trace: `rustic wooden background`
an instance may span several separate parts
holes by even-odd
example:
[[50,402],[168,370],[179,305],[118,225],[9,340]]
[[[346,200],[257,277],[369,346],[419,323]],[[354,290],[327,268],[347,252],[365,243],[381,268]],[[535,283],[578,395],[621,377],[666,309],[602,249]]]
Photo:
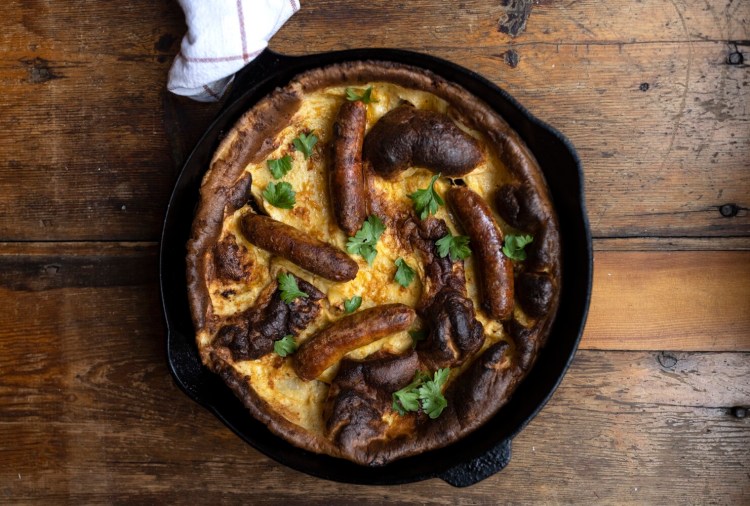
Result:
[[[750,3],[743,0],[540,1],[338,0],[302,0],[302,8],[276,36],[270,47],[286,55],[367,46],[408,48],[453,60],[501,85],[538,116],[563,131],[577,147],[585,169],[586,193],[595,249],[595,286],[589,320],[580,352],[554,398],[513,443],[514,454],[508,469],[468,489],[455,489],[438,480],[392,487],[363,487],[326,482],[289,470],[253,450],[175,387],[166,368],[157,280],[157,243],[166,202],[182,162],[221,104],[197,104],[165,93],[166,75],[185,28],[179,5],[173,0],[127,2],[14,0],[3,4],[0,41],[0,503],[225,502],[327,504],[331,502],[458,503],[750,503],[750,139]],[[505,32],[520,29],[512,9],[532,9],[524,30],[514,37]]]

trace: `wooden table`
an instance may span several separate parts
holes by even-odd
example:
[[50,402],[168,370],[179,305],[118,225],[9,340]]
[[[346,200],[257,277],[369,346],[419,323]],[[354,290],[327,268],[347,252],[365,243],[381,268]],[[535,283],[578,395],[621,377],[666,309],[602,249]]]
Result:
[[536,115],[564,132],[577,148],[584,165],[587,201],[595,249],[595,284],[588,326],[573,365],[549,404],[515,440],[509,468],[469,489],[455,489],[438,480],[393,487],[350,486],[319,480],[285,468],[249,447],[175,387],[166,367],[156,264],[160,228],[167,200],[182,162],[221,104],[196,104],[165,92],[165,79],[185,27],[176,1],[54,2],[28,0],[4,3],[0,36],[0,341],[0,503],[220,502],[326,504],[337,501],[471,503],[750,503],[750,319],[750,2],[681,0],[535,2],[524,32],[513,38],[498,28],[507,4],[530,7],[531,1],[309,0],[272,41],[271,48],[288,55],[365,46],[404,47],[453,60],[501,85]]

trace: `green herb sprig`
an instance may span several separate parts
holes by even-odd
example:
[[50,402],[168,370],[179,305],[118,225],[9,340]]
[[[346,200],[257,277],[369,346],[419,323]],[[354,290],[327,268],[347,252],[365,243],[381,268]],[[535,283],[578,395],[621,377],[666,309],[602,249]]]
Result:
[[269,182],[262,194],[265,199],[272,205],[278,208],[285,209],[292,209],[296,203],[296,193],[288,182],[281,182],[277,183],[273,182]]
[[396,272],[394,276],[394,280],[400,285],[404,287],[408,287],[414,279],[415,275],[415,270],[405,261],[400,257],[394,262],[397,268]]
[[441,175],[440,173],[432,177],[428,187],[424,189],[420,189],[409,195],[409,198],[413,200],[413,206],[415,211],[423,221],[428,215],[436,213],[439,207],[444,205],[444,202],[442,198],[434,188],[434,184]]
[[438,253],[441,258],[444,258],[449,255],[451,260],[454,261],[458,259],[467,259],[471,254],[471,250],[469,246],[469,237],[465,236],[454,236],[448,232],[448,234],[435,242],[438,248]]
[[288,304],[293,302],[296,298],[308,298],[309,296],[307,293],[300,290],[295,276],[289,273],[279,273],[277,279],[281,293],[281,297],[282,301]]
[[274,342],[274,352],[281,356],[281,357],[285,357],[295,352],[299,348],[292,334],[285,336],[281,339]]
[[354,296],[350,299],[345,299],[344,304],[345,312],[348,314],[352,313],[358,309],[361,305],[362,301],[362,296]]
[[412,348],[416,348],[418,342],[422,341],[426,339],[428,335],[427,329],[421,329],[419,330],[411,330],[407,332],[412,339]]
[[292,163],[293,159],[290,155],[286,155],[278,159],[271,159],[267,160],[267,166],[272,175],[276,179],[280,179],[289,172],[292,168]]
[[360,101],[366,104],[377,102],[377,100],[372,99],[371,95],[373,87],[370,86],[360,93],[360,91],[350,87],[347,87],[345,91],[346,93],[346,99],[350,101]]
[[370,215],[353,237],[349,238],[346,245],[348,253],[361,255],[371,266],[377,254],[376,245],[380,237],[385,230],[385,226],[378,216],[374,215]]
[[506,236],[502,250],[505,255],[511,259],[521,261],[525,260],[527,256],[524,248],[533,241],[533,237],[530,235],[513,235],[511,234]]
[[450,374],[450,369],[446,368],[436,370],[431,380],[429,374],[422,371],[417,371],[413,381],[408,385],[392,394],[392,408],[403,417],[407,412],[417,412],[420,408],[432,419],[438,418],[447,405],[447,401],[441,392]]
[[313,133],[306,134],[302,131],[293,141],[293,145],[297,151],[299,151],[303,153],[305,159],[308,159],[312,154],[313,148],[318,141],[318,137]]

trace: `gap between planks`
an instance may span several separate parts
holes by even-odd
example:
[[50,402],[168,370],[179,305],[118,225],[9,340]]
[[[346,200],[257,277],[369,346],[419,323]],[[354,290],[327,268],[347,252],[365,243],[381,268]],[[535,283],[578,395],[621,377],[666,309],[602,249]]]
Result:
[[[581,349],[622,350],[743,351],[750,351],[750,251],[600,251],[595,252],[593,289],[589,316],[581,345]],[[11,271],[0,284],[0,302],[9,308],[26,291],[33,291],[38,303],[58,305],[71,288],[97,290],[109,287],[141,285],[144,289],[156,289],[158,248],[154,243],[0,243],[0,264]],[[136,279],[131,279],[132,272],[142,272]]]

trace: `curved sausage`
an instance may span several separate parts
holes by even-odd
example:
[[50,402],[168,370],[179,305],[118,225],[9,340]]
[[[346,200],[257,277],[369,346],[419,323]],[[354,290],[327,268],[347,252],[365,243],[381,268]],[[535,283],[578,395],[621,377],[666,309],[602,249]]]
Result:
[[520,275],[516,283],[516,288],[519,304],[529,316],[536,318],[543,317],[549,310],[552,303],[555,291],[552,279],[547,273],[540,273],[526,272]]
[[343,358],[346,353],[376,341],[391,334],[408,329],[412,324],[416,316],[413,309],[403,304],[389,304],[371,308],[356,312],[337,321],[304,342],[294,356],[293,366],[298,375],[305,380],[312,380],[318,377],[328,368]]
[[476,140],[457,127],[447,115],[431,111],[419,110],[408,104],[399,106],[385,114],[373,127],[365,138],[363,152],[366,159],[372,164],[373,170],[383,177],[392,178],[401,171],[411,166],[423,167],[449,177],[456,177],[468,174],[482,159],[482,153]]
[[482,308],[494,319],[503,320],[511,318],[514,306],[513,291],[513,262],[502,253],[503,235],[493,218],[489,206],[478,194],[465,187],[451,187],[447,193],[447,199],[459,222],[469,237],[472,250],[476,253],[481,273],[478,277],[481,283],[482,293]]
[[361,227],[367,216],[364,175],[362,169],[362,148],[365,131],[367,115],[366,105],[360,101],[346,101],[340,108],[333,130],[333,154],[332,167],[330,173],[330,188],[333,206],[333,211],[338,224],[349,236],[353,236]]
[[495,200],[496,208],[501,217],[509,224],[517,229],[533,233],[548,219],[549,215],[538,195],[532,191],[528,185],[508,184],[500,188],[495,195]]
[[249,242],[272,253],[289,260],[315,274],[334,281],[349,281],[356,277],[358,270],[358,264],[341,250],[329,244],[318,240],[291,226],[275,220],[269,217],[248,212],[240,221],[240,227],[243,234]]

